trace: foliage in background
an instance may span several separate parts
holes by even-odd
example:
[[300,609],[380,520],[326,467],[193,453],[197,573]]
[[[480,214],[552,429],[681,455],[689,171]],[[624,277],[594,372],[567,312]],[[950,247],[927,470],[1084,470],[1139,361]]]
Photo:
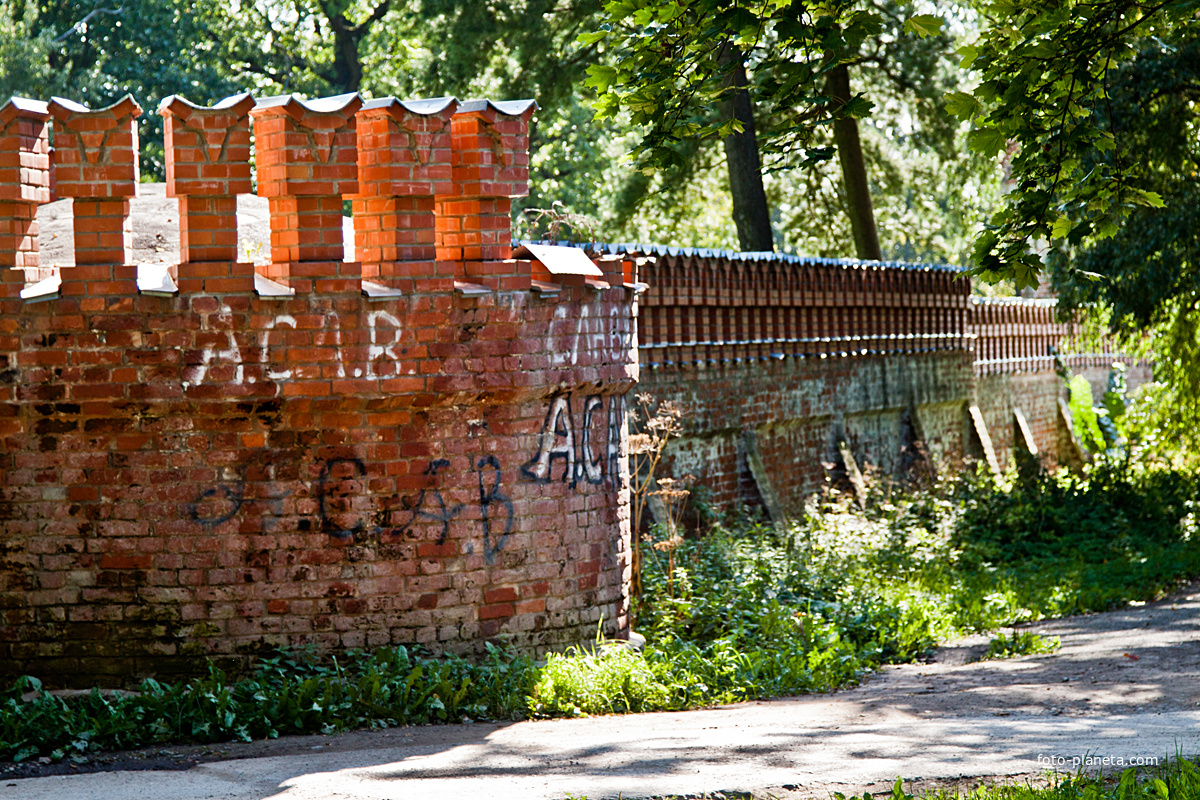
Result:
[[[1115,333],[1154,362],[1155,378],[1161,385],[1152,390],[1162,424],[1159,428],[1186,445],[1178,451],[1196,450],[1200,443],[1200,26],[1193,22],[1138,41],[1131,60],[1110,72],[1109,102],[1098,111],[1099,125],[1122,141],[1128,153],[1115,163],[1133,173],[1122,178],[1134,189],[1154,193],[1163,203],[1131,205],[1121,210],[1125,220],[1108,237],[1072,235],[1049,254],[1048,263],[1062,308],[1093,308]],[[1094,149],[1082,155],[1081,170],[1113,168],[1111,154]]]
[[196,102],[211,102],[236,92],[238,87],[222,69],[205,34],[199,15],[187,0],[125,0],[119,3],[101,4],[79,0],[0,0],[0,103],[14,93],[48,101],[55,94],[95,107],[106,106],[130,92],[144,109],[138,123],[142,146],[142,171],[148,175],[163,176],[162,118],[155,113],[160,99],[179,92]]
[[1083,446],[1091,453],[1102,452],[1105,448],[1104,436],[1098,423],[1094,407],[1091,386],[1085,376],[1078,374],[1071,378],[1068,385],[1070,398],[1069,405],[1076,434]]

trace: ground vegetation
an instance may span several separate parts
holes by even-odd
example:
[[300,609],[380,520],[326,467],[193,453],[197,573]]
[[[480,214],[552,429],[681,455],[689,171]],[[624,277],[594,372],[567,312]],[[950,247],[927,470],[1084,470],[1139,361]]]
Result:
[[[804,518],[785,534],[744,514],[709,520],[705,536],[681,536],[679,528],[655,527],[644,545],[637,625],[649,642],[641,653],[613,641],[552,655],[541,663],[491,647],[483,659],[439,657],[404,647],[320,659],[296,651],[263,660],[247,675],[229,676],[214,668],[190,683],[143,682],[130,693],[95,692],[66,698],[44,692],[33,678],[23,678],[0,693],[0,759],[87,758],[97,751],[179,741],[209,742],[406,724],[677,709],[823,690],[851,684],[883,664],[910,661],[955,634],[1000,630],[1045,617],[1109,609],[1130,601],[1153,600],[1200,573],[1200,528],[1194,501],[1200,489],[1196,476],[1158,464],[1105,459],[1081,475],[1042,473],[1034,482],[982,476],[905,495],[878,488],[864,512],[850,497],[834,493],[809,504]],[[993,657],[1038,652],[1053,645],[1016,628],[997,637]]]

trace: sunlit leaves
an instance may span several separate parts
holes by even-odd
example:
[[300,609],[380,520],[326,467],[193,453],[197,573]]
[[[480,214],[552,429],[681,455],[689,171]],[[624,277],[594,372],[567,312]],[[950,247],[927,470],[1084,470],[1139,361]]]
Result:
[[914,15],[904,22],[904,27],[905,31],[923,38],[935,35],[940,31],[944,23],[943,18],[932,15]]
[[1135,206],[1162,207],[1163,197],[1138,185],[1153,168],[1131,145],[1129,134],[1113,124],[1111,86],[1114,74],[1135,56],[1140,42],[1151,42],[1194,23],[1192,16],[1200,6],[1198,0],[1171,0],[1147,5],[1137,0],[1054,0],[1032,4],[1006,0],[987,3],[987,17],[992,21],[975,42],[960,49],[963,67],[973,69],[980,83],[971,94],[960,92],[947,96],[946,107],[951,114],[974,123],[969,145],[987,157],[1005,153],[1011,170],[1012,192],[993,229],[980,234],[976,265],[977,274],[1013,278],[1020,285],[1037,285],[1029,252],[1030,242],[1045,238],[1073,245],[1114,236]]

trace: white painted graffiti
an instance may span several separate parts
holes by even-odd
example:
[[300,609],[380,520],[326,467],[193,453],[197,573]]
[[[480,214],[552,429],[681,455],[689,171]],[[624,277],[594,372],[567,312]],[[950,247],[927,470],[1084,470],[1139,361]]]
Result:
[[[609,396],[606,416],[604,398],[598,394],[584,398],[581,424],[576,428],[570,396],[565,394],[552,398],[538,440],[537,452],[520,469],[526,480],[546,484],[558,480],[574,487],[581,480],[590,485],[601,485],[607,481],[612,488],[619,488],[622,482],[622,434],[625,428],[625,401],[623,396]],[[601,437],[596,436],[595,425],[605,421],[605,430]],[[596,438],[603,440],[603,445],[597,453]]]
[[554,369],[578,365],[581,353],[590,352],[593,358],[600,361],[620,363],[628,358],[628,354],[633,344],[633,331],[621,306],[611,305],[607,314],[594,314],[590,306],[584,305],[576,309],[566,306],[557,307],[549,329],[546,345],[551,354],[551,365]]

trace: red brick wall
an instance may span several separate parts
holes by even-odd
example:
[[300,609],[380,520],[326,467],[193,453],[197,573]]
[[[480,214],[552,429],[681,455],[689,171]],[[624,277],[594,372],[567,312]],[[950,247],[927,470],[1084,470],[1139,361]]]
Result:
[[[104,214],[76,215],[77,249],[81,222],[97,229],[93,256],[60,270],[61,286],[28,300],[20,297],[38,255],[24,236],[0,238],[5,273],[0,308],[0,674],[33,673],[53,684],[120,685],[150,675],[193,671],[205,655],[233,667],[276,645],[315,645],[323,651],[407,643],[464,652],[496,639],[537,654],[605,634],[627,631],[629,520],[625,394],[637,379],[633,295],[619,263],[608,282],[567,279],[531,292],[535,263],[515,260],[435,261],[431,219],[369,217],[375,228],[410,226],[425,250],[375,248],[365,282],[361,263],[341,261],[341,207],[359,191],[360,167],[374,198],[420,198],[427,214],[451,167],[443,151],[456,137],[440,135],[455,105],[373,103],[363,117],[394,112],[415,136],[367,137],[370,157],[357,164],[357,96],[309,104],[289,96],[257,104],[241,95],[209,109],[170,97],[159,110],[167,119],[170,187],[187,221],[175,292],[155,282],[154,295],[138,289],[139,267],[122,259],[137,166],[132,99],[100,111],[57,101],[48,108],[3,106],[0,120],[32,128],[50,117],[89,166],[57,180],[63,195],[114,206]],[[262,274],[232,259],[233,198],[248,189],[250,116],[259,127],[259,192],[272,198],[273,261]],[[48,184],[44,135],[0,138],[0,167],[19,162],[21,171],[0,172],[0,199]],[[528,138],[506,135],[492,151],[515,170],[524,166]],[[295,213],[308,203],[333,213]],[[520,187],[494,184],[495,197]]]
[[[1081,353],[1078,326],[1057,321],[1054,300],[968,298],[969,286],[948,270],[917,265],[879,264],[777,256],[766,258],[699,250],[635,251],[634,255],[656,257],[640,272],[650,286],[639,313],[639,348],[643,367],[641,391],[681,404],[685,415],[685,433],[671,448],[663,473],[696,475],[718,505],[759,502],[759,492],[746,460],[751,440],[782,503],[794,506],[828,480],[826,465],[840,462],[836,440],[844,436],[860,467],[896,477],[909,461],[906,445],[917,438],[940,472],[957,469],[964,457],[977,456],[966,407],[979,404],[1002,467],[1012,458],[1015,408],[1023,411],[1042,456],[1052,465],[1060,458],[1057,399],[1062,390],[1049,348],[1056,347],[1071,370],[1084,370],[1101,391],[1114,355]],[[1149,369],[1142,364],[1131,371],[1131,389],[1146,379]]]
[[825,462],[838,461],[837,438],[844,435],[861,468],[871,465],[889,477],[898,469],[902,440],[902,419],[910,408],[915,410],[929,449],[939,462],[953,462],[963,453],[963,407],[973,386],[970,364],[962,350],[933,353],[864,356],[829,359],[782,359],[693,370],[644,369],[638,391],[679,403],[684,410],[685,433],[671,448],[664,474],[695,474],[711,493],[711,500],[720,505],[757,500],[746,462],[745,432],[754,432],[758,453],[782,501],[794,507],[826,482]]
[[[462,650],[484,639],[504,639],[539,652],[592,636],[601,616],[610,635],[626,625],[624,586],[628,529],[622,457],[626,443],[623,394],[632,383],[632,322],[625,289],[543,300],[524,292],[469,299],[446,293],[378,302],[353,294],[273,300],[248,295],[64,299],[30,306],[9,299],[3,305],[0,380],[0,516],[5,534],[0,559],[0,661],[5,672],[33,672],[64,683],[81,676],[105,676],[111,682],[182,668],[176,656],[243,656],[272,645],[313,643],[327,649],[416,642]],[[603,320],[606,335],[593,337],[579,320]]]

